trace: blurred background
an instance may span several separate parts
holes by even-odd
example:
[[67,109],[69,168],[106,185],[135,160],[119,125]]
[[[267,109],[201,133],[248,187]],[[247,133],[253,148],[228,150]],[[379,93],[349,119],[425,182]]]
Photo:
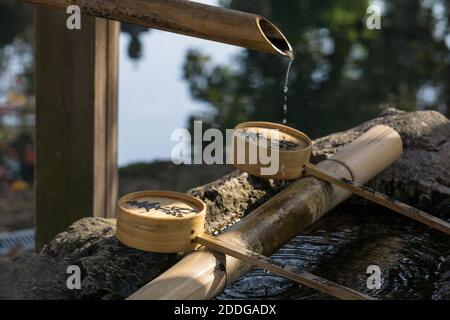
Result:
[[[351,127],[376,116],[384,109],[393,107],[408,111],[434,109],[450,117],[450,2],[446,0],[334,0],[324,1],[302,0],[234,0],[228,1],[206,0],[201,2],[261,14],[267,17],[281,29],[294,48],[295,58],[289,80],[287,123],[314,138]],[[146,188],[161,188],[181,191],[217,178],[230,170],[226,165],[203,168],[177,167],[169,162],[171,149],[174,144],[170,139],[172,131],[179,128],[191,128],[194,120],[204,120],[205,128],[212,127],[221,129],[232,128],[239,122],[253,120],[281,122],[283,115],[283,86],[288,62],[285,58],[127,24],[123,24],[120,40],[119,135],[120,193]],[[32,233],[34,205],[33,181],[34,167],[34,85],[33,80],[34,16],[33,7],[18,0],[0,0],[0,254],[14,255],[18,249],[1,241],[3,236],[12,230],[28,230],[25,235]],[[366,25],[369,5],[375,5],[381,9],[381,29],[369,30]]]

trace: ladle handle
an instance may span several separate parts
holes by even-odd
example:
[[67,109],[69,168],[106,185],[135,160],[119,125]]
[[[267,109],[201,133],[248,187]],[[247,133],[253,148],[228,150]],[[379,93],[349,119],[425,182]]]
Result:
[[450,223],[449,223],[430,214],[413,207],[367,187],[358,184],[350,180],[342,178],[338,178],[322,170],[316,166],[310,163],[305,165],[305,172],[308,174],[347,190],[366,199],[390,209],[394,211],[442,232],[450,236]]
[[290,267],[277,262],[276,264],[269,258],[254,252],[234,245],[209,235],[205,234],[196,237],[195,243],[196,242],[209,248],[233,257],[247,263],[287,278],[301,284],[338,298],[348,300],[377,300],[367,295],[317,276],[306,272],[296,272]]

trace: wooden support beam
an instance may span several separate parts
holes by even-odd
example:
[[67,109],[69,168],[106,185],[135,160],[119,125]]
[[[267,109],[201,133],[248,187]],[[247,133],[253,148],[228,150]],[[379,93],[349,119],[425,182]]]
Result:
[[36,172],[36,237],[38,249],[75,221],[86,216],[106,217],[114,216],[117,193],[117,96],[119,23],[98,18],[82,16],[82,30],[67,30],[66,25],[67,14],[51,8],[37,7],[36,44],[36,151],[37,155]]

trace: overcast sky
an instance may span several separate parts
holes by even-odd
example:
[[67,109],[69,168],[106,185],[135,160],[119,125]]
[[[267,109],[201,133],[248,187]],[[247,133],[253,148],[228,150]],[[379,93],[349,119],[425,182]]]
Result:
[[[120,43],[119,113],[119,166],[136,161],[149,161],[157,159],[170,159],[171,148],[176,144],[170,141],[171,134],[174,129],[186,127],[188,116],[195,111],[201,110],[205,107],[200,103],[191,99],[187,82],[182,80],[182,68],[186,53],[189,48],[197,48],[212,56],[215,62],[230,63],[230,56],[238,52],[239,48],[222,44],[155,30],[142,34],[143,48],[143,56],[138,62],[132,61],[127,57],[127,45],[129,40],[126,34],[121,34]],[[217,0],[204,0],[199,2],[210,4],[217,4]]]

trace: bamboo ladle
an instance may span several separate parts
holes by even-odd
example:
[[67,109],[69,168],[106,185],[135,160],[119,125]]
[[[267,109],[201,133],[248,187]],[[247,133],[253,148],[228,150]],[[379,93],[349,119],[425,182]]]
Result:
[[[282,180],[290,180],[297,179],[304,175],[310,175],[351,192],[368,200],[383,206],[412,219],[444,233],[450,236],[450,223],[418,209],[348,179],[335,176],[309,162],[312,152],[312,141],[306,134],[285,125],[267,122],[246,122],[240,124],[234,129],[232,162],[236,167],[253,175],[269,179]],[[262,170],[268,168],[268,164],[261,161],[259,157],[262,153],[272,154],[279,155],[279,170],[272,174],[264,174]],[[288,143],[291,147],[284,151],[279,141]],[[346,167],[351,175],[353,175],[345,161],[339,162]],[[370,130],[375,130],[381,126],[375,126]],[[336,159],[332,161],[340,161]]]
[[206,204],[194,197],[184,194],[166,191],[143,191],[126,195],[119,200],[117,222],[116,236],[122,243],[130,247],[150,252],[162,252],[166,253],[197,250],[204,246],[210,249],[235,258],[249,264],[266,270],[322,292],[341,299],[354,300],[374,300],[372,297],[306,272],[296,272],[290,267],[279,263],[275,263],[269,258],[212,236],[205,233]]

